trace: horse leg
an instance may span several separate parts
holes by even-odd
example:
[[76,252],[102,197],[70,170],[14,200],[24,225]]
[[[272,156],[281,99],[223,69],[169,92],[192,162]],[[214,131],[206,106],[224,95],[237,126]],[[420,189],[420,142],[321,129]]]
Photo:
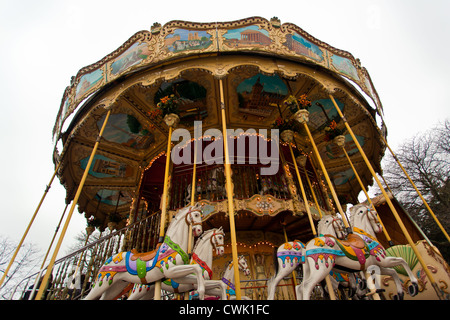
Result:
[[133,290],[132,294],[128,297],[128,300],[147,300],[146,297],[148,294],[150,288],[155,286],[151,285],[143,285],[135,284]]
[[91,289],[89,293],[84,299],[85,300],[98,300],[102,295],[107,288],[106,285],[100,286],[97,282]]
[[333,267],[333,263],[328,262],[328,266],[326,266],[324,261],[320,259],[320,263],[318,264],[318,268],[316,268],[316,264],[314,260],[312,259],[307,259],[307,261],[303,267],[307,264],[310,271],[308,272],[309,274],[308,278],[304,278],[302,285],[303,285],[303,294],[302,296],[303,300],[310,300],[310,296],[316,284],[321,282],[329,274]]
[[398,265],[399,265],[403,266],[409,277],[411,281],[411,285],[408,288],[408,293],[410,296],[414,296],[418,294],[418,288],[419,290],[418,282],[417,278],[416,278],[406,262],[403,258],[399,257],[386,257],[379,263],[377,264],[381,267],[387,267],[385,268],[394,267]]
[[404,296],[402,285],[399,277],[397,273],[394,269],[382,267],[380,267],[380,271],[382,275],[387,275],[392,277],[397,289],[397,295],[394,296],[394,300],[403,300],[403,296]]
[[139,298],[139,300],[152,300],[154,298],[155,290],[155,285],[151,284],[153,285],[146,285],[148,286],[148,290],[147,291],[144,295]]
[[280,281],[285,277],[290,274],[297,268],[298,264],[299,263],[295,263],[291,266],[290,264],[283,267],[281,262],[279,260],[278,262],[278,272],[275,277],[271,278],[268,282],[268,295],[267,300],[274,300],[274,299],[276,288]]
[[[205,281],[203,277],[203,271],[199,265],[171,265],[168,269],[164,268],[164,277],[173,279],[175,282],[180,283],[190,284],[197,283],[198,287],[197,292],[198,290],[200,300],[204,300],[205,288]],[[191,276],[192,273],[195,273],[196,277]]]
[[117,299],[120,294],[129,284],[129,282],[122,280],[118,280],[114,281],[102,295],[100,299],[101,300],[112,300]]
[[227,300],[226,291],[226,287],[227,287],[222,281],[218,280],[205,280],[205,291],[210,295],[220,296],[222,301],[223,300]]

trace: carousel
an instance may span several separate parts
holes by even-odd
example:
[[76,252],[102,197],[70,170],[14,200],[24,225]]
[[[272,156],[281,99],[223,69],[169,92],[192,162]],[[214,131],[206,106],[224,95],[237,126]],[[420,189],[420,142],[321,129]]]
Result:
[[[149,30],[137,32],[119,48],[99,61],[80,70],[65,90],[54,128],[54,175],[66,188],[66,223],[56,245],[47,252],[51,263],[42,266],[41,272],[28,280],[26,287],[34,287],[34,299],[271,299],[286,300],[318,298],[345,299],[357,295],[364,299],[448,298],[449,268],[438,252],[396,200],[383,179],[380,162],[388,146],[382,105],[368,72],[353,55],[322,42],[292,23],[283,23],[277,18],[253,17],[237,21],[205,23],[172,21],[162,26],[156,22]],[[85,247],[62,259],[55,259],[76,206],[87,222]],[[383,194],[372,200],[366,191],[373,184],[378,185]],[[101,232],[101,238],[88,239],[95,229]]]

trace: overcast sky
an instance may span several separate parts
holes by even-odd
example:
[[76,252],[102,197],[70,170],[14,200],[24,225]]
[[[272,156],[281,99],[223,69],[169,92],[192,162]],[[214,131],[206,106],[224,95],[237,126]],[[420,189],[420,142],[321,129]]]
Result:
[[[0,188],[0,234],[19,241],[53,173],[52,153],[53,149],[52,131],[64,90],[78,70],[99,60],[116,49],[138,31],[148,30],[155,21],[164,24],[172,20],[182,20],[198,22],[229,21],[255,16],[270,18],[276,15],[283,23],[292,22],[317,38],[333,46],[351,52],[367,68],[384,107],[389,143],[393,148],[416,133],[430,128],[450,115],[449,101],[450,65],[448,61],[450,25],[450,1],[408,1],[404,0],[374,1],[301,1],[237,1],[233,0],[221,1],[105,1],[89,0],[64,1],[0,0],[0,94],[1,118],[0,135],[2,178]],[[65,190],[56,179],[27,237],[27,241],[35,243],[45,252],[64,208]],[[85,228],[85,221],[76,209],[63,248],[73,242],[73,236]]]

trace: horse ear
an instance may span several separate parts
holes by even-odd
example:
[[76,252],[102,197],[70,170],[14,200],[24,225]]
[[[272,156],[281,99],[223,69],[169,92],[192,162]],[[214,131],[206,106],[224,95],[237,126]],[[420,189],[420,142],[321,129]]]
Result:
[[357,209],[359,205],[360,204],[358,204],[353,206],[348,210],[350,211],[350,215],[353,215],[354,213]]

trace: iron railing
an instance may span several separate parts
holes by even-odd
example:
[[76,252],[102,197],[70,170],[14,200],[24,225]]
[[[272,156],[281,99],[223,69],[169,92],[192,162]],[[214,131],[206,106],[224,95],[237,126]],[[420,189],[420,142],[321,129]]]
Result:
[[[68,255],[55,261],[52,274],[50,278],[49,283],[43,298],[47,300],[75,300],[83,298],[90,290],[91,284],[95,282],[95,278],[100,268],[108,258],[122,251],[128,251],[132,249],[142,252],[153,250],[156,246],[158,240],[159,222],[160,214],[154,213],[145,218],[130,225],[120,230],[112,232],[90,243]],[[46,272],[47,267],[37,272],[22,280],[14,289],[10,299],[17,299],[26,300],[33,299],[40,287],[40,280]],[[19,288],[23,288],[21,293],[18,296]]]

